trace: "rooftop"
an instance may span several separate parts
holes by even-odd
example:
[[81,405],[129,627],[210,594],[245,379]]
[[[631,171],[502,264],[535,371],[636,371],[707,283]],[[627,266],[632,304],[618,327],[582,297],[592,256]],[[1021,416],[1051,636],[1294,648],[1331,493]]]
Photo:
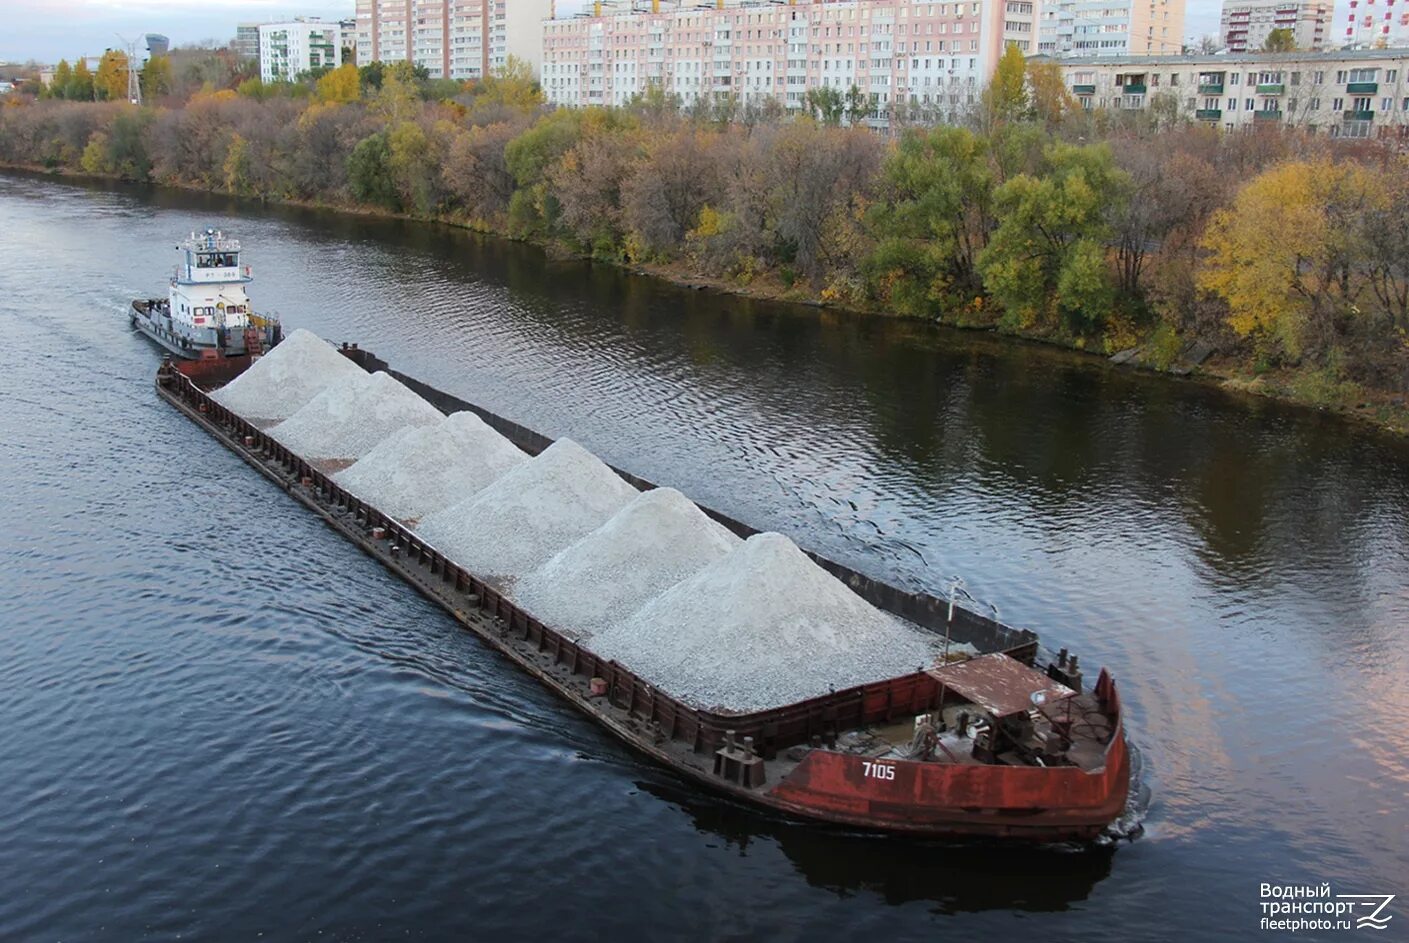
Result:
[[1398,59],[1409,59],[1409,48],[1388,48],[1384,49],[1354,49],[1319,51],[1298,51],[1283,53],[1272,53],[1257,51],[1211,54],[1111,56],[1107,55],[1054,57],[1046,54],[1031,57],[1030,62],[1055,62],[1062,66],[1087,65],[1142,67],[1150,66],[1204,64],[1213,65],[1237,62],[1282,62],[1378,60],[1387,58]]

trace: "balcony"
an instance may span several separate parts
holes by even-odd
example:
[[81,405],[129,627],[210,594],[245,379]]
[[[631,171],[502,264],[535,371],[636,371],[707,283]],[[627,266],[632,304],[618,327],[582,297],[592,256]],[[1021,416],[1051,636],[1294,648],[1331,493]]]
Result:
[[1352,82],[1347,84],[1347,92],[1351,94],[1376,94],[1378,91],[1378,82]]
[[1222,109],[1200,109],[1195,112],[1196,119],[1204,121],[1217,121],[1221,120],[1222,114]]
[[1345,120],[1350,121],[1373,121],[1375,114],[1374,110],[1346,110],[1343,114]]
[[1124,93],[1132,95],[1145,94],[1147,90],[1147,85],[1143,82],[1137,83],[1127,84],[1122,87]]
[[1256,93],[1260,95],[1280,95],[1285,92],[1285,83],[1266,83],[1256,85]]
[[1203,95],[1216,95],[1220,96],[1224,94],[1224,83],[1216,83],[1200,84],[1198,87],[1198,94]]
[[1097,87],[1093,84],[1074,84],[1072,87],[1072,93],[1075,95],[1094,95]]
[[1282,117],[1282,110],[1270,111],[1266,110],[1254,111],[1254,121],[1280,121]]

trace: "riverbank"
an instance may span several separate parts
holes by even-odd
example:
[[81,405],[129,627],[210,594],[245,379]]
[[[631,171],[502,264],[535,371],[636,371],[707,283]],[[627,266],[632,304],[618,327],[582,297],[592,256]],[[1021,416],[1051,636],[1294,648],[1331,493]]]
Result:
[[[774,272],[765,272],[744,281],[711,275],[686,262],[616,262],[572,249],[558,240],[520,236],[477,222],[451,216],[426,216],[347,201],[260,198],[181,182],[134,182],[117,175],[9,162],[0,164],[0,170],[69,180],[113,182],[252,200],[261,203],[333,212],[355,216],[465,229],[489,237],[532,245],[554,258],[592,261],[688,289],[809,307],[849,315],[889,318],[993,335],[1008,342],[1036,344],[1115,369],[1146,372],[1176,380],[1216,388],[1233,395],[1265,398],[1341,417],[1402,438],[1409,438],[1409,395],[1372,390],[1330,377],[1321,369],[1259,369],[1234,356],[1198,349],[1197,342],[1178,339],[1171,350],[1168,338],[1135,337],[1133,343],[1115,355],[1090,351],[1081,339],[1045,333],[1013,332],[980,320],[908,317],[851,299],[843,300],[798,280],[786,283]],[[1157,342],[1166,350],[1154,351]]]

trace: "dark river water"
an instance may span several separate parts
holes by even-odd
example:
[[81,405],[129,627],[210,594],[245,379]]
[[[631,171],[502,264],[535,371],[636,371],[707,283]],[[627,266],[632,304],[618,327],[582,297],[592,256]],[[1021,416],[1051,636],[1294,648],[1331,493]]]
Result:
[[[988,338],[699,293],[447,229],[233,203],[223,199],[0,176],[0,838],[0,939],[854,939],[1242,939],[1279,936],[1260,929],[1260,883],[1331,883],[1337,893],[1397,893],[1390,930],[1325,932],[1324,939],[1401,938],[1409,923],[1409,449],[1338,421]],[[333,340],[357,340],[408,372],[551,435],[569,434],[612,462],[888,580],[941,592],[959,575],[973,595],[1118,676],[1152,797],[1142,838],[1107,851],[1031,850],[913,843],[771,818],[699,791],[632,754],[513,669],[152,394],[158,351],[128,327],[123,311],[132,296],[163,293],[178,237],[211,224],[245,240],[257,304]]]

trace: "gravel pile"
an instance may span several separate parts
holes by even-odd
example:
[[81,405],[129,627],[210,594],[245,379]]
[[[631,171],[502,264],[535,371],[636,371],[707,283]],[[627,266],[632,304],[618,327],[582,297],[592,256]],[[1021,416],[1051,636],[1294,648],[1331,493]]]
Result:
[[672,488],[657,488],[641,494],[596,530],[562,550],[541,568],[518,581],[514,589],[516,601],[543,622],[571,634],[592,635],[625,618],[674,585],[727,554],[743,541],[707,516],[688,499]]
[[482,578],[492,580],[508,591],[514,581],[536,570],[562,549],[597,528],[640,493],[591,453],[565,437],[528,462],[519,465],[474,496],[423,518],[417,532],[447,557]]
[[666,591],[625,620],[603,630],[588,643],[596,654],[617,660],[658,687],[696,707],[746,712],[781,706],[848,687],[915,671],[938,658],[941,640],[874,607],[814,563],[788,538],[767,532],[753,536],[724,557]]
[[389,436],[405,428],[440,424],[444,414],[383,371],[370,376],[359,369],[356,375],[350,375],[327,388],[285,421],[273,427],[269,432],[288,448],[308,461],[331,460],[354,461],[361,458]]
[[287,419],[334,383],[351,376],[365,373],[362,369],[312,332],[298,328],[288,335],[268,353],[257,359],[247,370],[212,395],[215,400],[256,425],[265,426]]
[[339,484],[394,518],[411,522],[474,495],[516,466],[529,461],[529,456],[473,413],[468,411],[453,413],[439,423],[403,429],[381,442],[354,464],[333,476]]

